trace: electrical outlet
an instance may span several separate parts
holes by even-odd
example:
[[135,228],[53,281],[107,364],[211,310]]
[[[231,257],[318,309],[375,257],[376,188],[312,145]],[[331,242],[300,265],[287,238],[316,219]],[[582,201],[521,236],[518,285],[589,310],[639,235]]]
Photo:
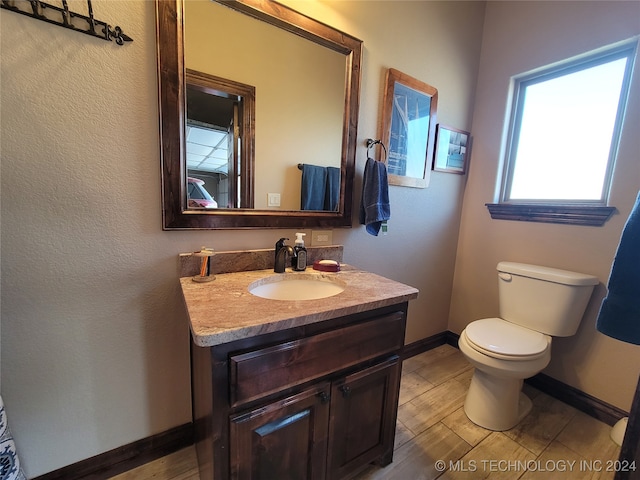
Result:
[[312,237],[311,246],[327,246],[333,244],[332,235],[332,230],[312,230]]
[[281,205],[280,194],[281,193],[268,193],[268,204],[266,204],[270,207],[277,207]]

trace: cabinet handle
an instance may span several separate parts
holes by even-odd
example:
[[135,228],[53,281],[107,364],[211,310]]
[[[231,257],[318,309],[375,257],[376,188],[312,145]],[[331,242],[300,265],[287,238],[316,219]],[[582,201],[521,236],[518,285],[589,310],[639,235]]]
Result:
[[349,386],[345,385],[342,386],[338,388],[342,391],[342,393],[344,398],[348,398],[350,396],[351,390]]
[[330,396],[327,392],[323,391],[319,393],[316,395],[320,398],[321,404],[325,404],[330,400]]

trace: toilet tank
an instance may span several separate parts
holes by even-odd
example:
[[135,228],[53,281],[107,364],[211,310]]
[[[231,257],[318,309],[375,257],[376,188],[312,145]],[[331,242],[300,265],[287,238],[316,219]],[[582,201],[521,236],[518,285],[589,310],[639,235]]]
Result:
[[505,320],[551,336],[571,336],[575,334],[581,321],[594,287],[600,282],[595,276],[547,267],[511,262],[500,262],[498,265],[500,316]]

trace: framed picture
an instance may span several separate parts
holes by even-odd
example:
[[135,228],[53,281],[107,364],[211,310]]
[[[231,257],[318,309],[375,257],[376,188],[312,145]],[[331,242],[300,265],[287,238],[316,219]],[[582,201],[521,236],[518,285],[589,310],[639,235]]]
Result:
[[381,140],[388,148],[388,154],[386,159],[389,184],[420,188],[428,188],[430,176],[430,165],[433,154],[435,138],[438,92],[436,88],[394,69],[388,69],[382,107]]
[[470,143],[470,133],[451,127],[442,125],[438,125],[437,130],[437,140],[433,166],[433,170],[450,173],[465,174],[467,167]]

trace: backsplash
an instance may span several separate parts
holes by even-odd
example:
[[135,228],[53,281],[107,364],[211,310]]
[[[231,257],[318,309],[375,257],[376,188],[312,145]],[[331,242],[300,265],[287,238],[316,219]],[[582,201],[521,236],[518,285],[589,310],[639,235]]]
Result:
[[[274,249],[260,249],[258,250],[230,251],[216,252],[212,259],[212,274],[218,274],[255,270],[274,269],[274,264],[275,254]],[[343,259],[343,245],[335,245],[333,246],[307,247],[307,261],[310,269],[314,261],[322,259],[334,260],[342,263]],[[186,277],[198,275],[200,271],[201,258],[195,256],[190,253],[184,253],[179,255],[179,273],[180,277]]]

